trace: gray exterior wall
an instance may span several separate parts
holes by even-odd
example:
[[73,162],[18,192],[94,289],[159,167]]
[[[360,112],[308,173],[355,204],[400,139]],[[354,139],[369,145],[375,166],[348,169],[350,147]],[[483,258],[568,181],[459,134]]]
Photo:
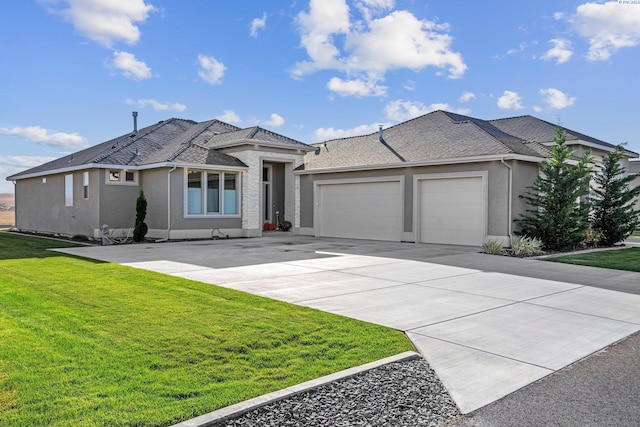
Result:
[[[76,235],[93,236],[94,228],[99,222],[99,210],[100,206],[99,189],[99,171],[91,170],[89,174],[89,191],[87,200],[83,196],[83,171],[78,171],[41,177],[18,180],[16,184],[16,227],[21,230],[70,235]],[[65,206],[65,175],[73,174],[73,206]],[[45,177],[47,182],[42,182]]]
[[98,229],[103,225],[108,225],[111,230],[116,229],[126,229],[133,228],[135,224],[136,208],[136,202],[141,186],[143,180],[142,173],[138,172],[138,185],[128,184],[106,184],[105,180],[106,178],[107,170],[102,169],[97,172],[99,172],[100,196],[100,212],[99,221],[93,228]]
[[487,236],[508,236],[510,223],[513,231],[517,228],[513,222],[526,208],[526,204],[518,196],[524,192],[527,186],[531,186],[538,173],[538,164],[515,161],[507,162],[513,169],[512,186],[511,190],[512,204],[511,217],[509,217],[509,169],[499,161],[490,162],[472,163],[385,169],[313,174],[304,174],[300,176],[301,196],[301,228],[314,228],[314,180],[343,179],[358,179],[374,177],[396,176],[400,175],[404,176],[404,211],[403,232],[408,233],[413,233],[414,213],[414,175],[459,173],[464,172],[487,172],[488,203]]

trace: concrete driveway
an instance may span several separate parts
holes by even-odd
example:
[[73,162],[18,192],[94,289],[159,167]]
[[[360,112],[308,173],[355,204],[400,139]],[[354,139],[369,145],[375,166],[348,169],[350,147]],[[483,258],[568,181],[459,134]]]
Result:
[[478,248],[317,238],[275,234],[257,239],[186,242],[64,249],[66,253],[122,264],[222,286],[387,326],[404,331],[438,375],[463,413],[471,412],[640,330],[640,296],[629,292],[639,293],[640,274],[478,254]]

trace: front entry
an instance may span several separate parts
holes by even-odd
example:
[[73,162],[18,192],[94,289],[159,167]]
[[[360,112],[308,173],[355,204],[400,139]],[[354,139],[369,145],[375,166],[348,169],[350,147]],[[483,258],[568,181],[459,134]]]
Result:
[[[277,230],[281,222],[287,219],[287,215],[285,203],[285,163],[263,162],[262,173],[261,211],[261,216],[263,224],[271,224]],[[264,227],[265,230],[270,227]]]

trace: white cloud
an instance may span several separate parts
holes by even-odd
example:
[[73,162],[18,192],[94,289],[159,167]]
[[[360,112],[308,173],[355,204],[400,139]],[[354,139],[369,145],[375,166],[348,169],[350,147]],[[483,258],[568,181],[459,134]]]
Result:
[[569,22],[577,33],[582,37],[588,40],[590,46],[587,55],[587,59],[593,61],[606,60],[619,49],[625,47],[636,47],[640,42],[640,7],[636,4],[620,4],[617,0],[604,3],[586,3],[577,7],[576,13],[569,18]]
[[257,18],[253,19],[250,25],[250,35],[255,38],[259,35],[258,34],[259,30],[264,29],[266,26],[267,14],[268,13],[264,12],[262,18]]
[[358,79],[352,80],[343,80],[337,77],[333,77],[327,84],[328,89],[342,96],[354,96],[358,97],[371,96],[385,96],[387,87],[378,85],[375,79],[362,80]]
[[[324,141],[332,139],[342,138],[370,134],[378,131],[379,127],[379,124],[371,124],[367,125],[362,125],[349,129],[317,128],[312,137],[314,142]],[[391,126],[391,123],[387,123],[382,126],[385,127]]]
[[234,123],[238,123],[242,122],[238,114],[231,110],[224,110],[222,115],[217,116],[215,117],[216,119],[224,122],[233,124]]
[[556,60],[556,64],[560,64],[569,61],[573,53],[571,41],[563,38],[556,38],[551,40],[548,42],[553,44],[553,47],[544,54],[541,58],[544,60]]
[[[49,11],[63,16],[65,20],[71,22],[76,30],[84,36],[107,47],[111,48],[114,42],[119,41],[132,45],[138,42],[141,34],[138,25],[145,22],[151,12],[155,10],[154,5],[146,4],[144,0],[41,0],[42,3],[48,6]],[[61,3],[64,7],[57,7]]]
[[534,112],[537,112],[538,113],[543,111],[543,108],[539,106],[534,106],[533,108]]
[[148,79],[152,77],[151,69],[142,61],[137,60],[133,54],[127,52],[115,51],[113,54],[114,56],[112,64],[115,68],[119,69],[124,76],[133,80],[139,80]]
[[521,103],[522,99],[516,92],[505,90],[502,96],[498,99],[497,106],[501,109],[520,109],[524,108]]
[[561,20],[564,16],[565,15],[561,12],[556,12],[553,14],[553,18],[556,20]]
[[[376,86],[376,82],[384,80],[385,74],[391,70],[407,68],[417,72],[426,67],[433,67],[443,70],[447,70],[450,78],[457,78],[463,75],[467,67],[460,54],[451,50],[452,38],[446,33],[449,29],[448,24],[440,25],[434,21],[422,20],[406,10],[394,11],[376,19],[371,18],[375,14],[383,14],[396,5],[393,0],[361,0],[354,3],[365,19],[352,21],[349,8],[345,0],[310,0],[309,11],[299,13],[296,19],[301,38],[301,46],[305,48],[309,59],[296,63],[291,73],[295,79],[320,70],[334,70],[346,73],[348,80],[334,78],[331,83],[334,87],[341,82],[359,82],[371,88]],[[359,90],[343,91],[345,95],[352,91],[354,96],[364,96],[361,87]],[[379,97],[387,92],[378,91]],[[368,91],[369,96],[377,91]]]
[[38,156],[18,156],[11,155],[7,156],[0,157],[0,163],[10,165],[16,169],[21,170],[27,168],[35,167],[48,162],[56,159],[56,157]]
[[69,133],[59,132],[51,134],[45,129],[39,126],[30,126],[28,127],[0,128],[0,133],[7,135],[12,135],[31,142],[42,143],[52,146],[67,149],[75,149],[88,147],[88,141],[77,133]]
[[544,97],[544,101],[551,109],[562,109],[573,105],[576,99],[575,97],[571,97],[559,90],[554,88],[549,88],[547,89],[542,89],[538,92]]
[[470,92],[466,91],[465,90],[459,99],[460,102],[468,102],[471,100],[476,98],[476,95]]
[[448,103],[434,103],[427,105],[418,101],[410,101],[396,100],[389,103],[385,107],[385,112],[387,118],[396,122],[400,122],[412,119],[429,113],[434,111],[441,110],[455,112],[459,114],[467,114],[471,111],[467,109],[452,109]]
[[198,56],[198,61],[201,68],[197,74],[206,82],[212,84],[220,84],[224,75],[226,68],[223,63],[218,61],[212,56],[207,56],[200,54]]
[[279,115],[275,113],[274,113],[270,115],[270,120],[266,121],[262,123],[267,126],[276,127],[276,128],[282,126],[285,122],[284,118]]
[[178,103],[160,102],[154,99],[141,99],[135,100],[131,99],[127,99],[126,102],[129,105],[133,105],[139,108],[145,108],[146,106],[150,106],[156,111],[176,111],[180,112],[185,110],[187,108],[186,105]]

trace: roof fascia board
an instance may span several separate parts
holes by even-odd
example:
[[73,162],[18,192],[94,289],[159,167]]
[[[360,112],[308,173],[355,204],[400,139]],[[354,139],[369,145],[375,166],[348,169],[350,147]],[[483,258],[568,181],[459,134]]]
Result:
[[504,154],[506,155],[485,156],[461,158],[441,159],[427,161],[409,162],[394,164],[365,165],[305,170],[294,171],[294,174],[301,175],[342,172],[347,172],[365,170],[376,170],[393,169],[413,167],[430,166],[470,163],[476,163],[492,161],[509,160],[516,160],[535,163],[542,163],[546,158],[514,154]]
[[[612,147],[599,144],[578,139],[576,140],[567,140],[566,143],[567,146],[576,145],[580,145],[592,148],[596,148],[603,151],[610,152],[615,151],[616,147]],[[636,158],[640,157],[638,153],[625,149],[624,148],[625,156]],[[552,147],[556,143],[552,141],[550,142],[541,142],[540,144],[548,147]]]

